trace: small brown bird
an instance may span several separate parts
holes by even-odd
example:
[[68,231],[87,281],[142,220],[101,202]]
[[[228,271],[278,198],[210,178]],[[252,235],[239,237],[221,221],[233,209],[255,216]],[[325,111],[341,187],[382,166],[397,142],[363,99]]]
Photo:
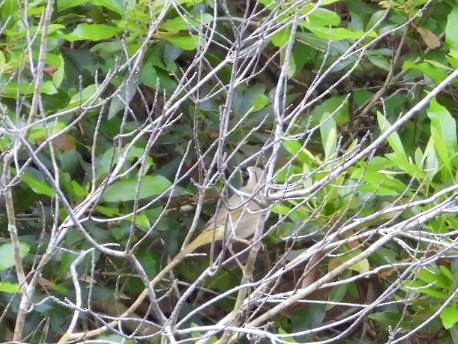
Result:
[[258,186],[263,173],[263,169],[252,166],[247,168],[248,178],[246,185],[241,188],[239,193],[232,195],[207,223],[201,233],[181,250],[170,262],[167,266],[162,269],[159,274],[154,277],[150,284],[152,287],[156,284],[182,260],[189,254],[193,252],[198,248],[212,242],[223,240],[227,242],[239,239],[246,239],[254,234],[258,225],[258,221],[261,219],[263,206],[252,194]]
[[254,234],[256,228],[257,222],[260,217],[261,204],[255,200],[252,194],[262,176],[263,170],[257,167],[247,167],[248,180],[245,186],[240,189],[240,194],[236,194],[232,195],[222,208],[218,209],[215,214],[208,222],[200,234],[183,249],[180,253],[186,255],[193,252],[198,248],[206,244],[216,241],[222,240],[229,241],[235,239],[245,239]]

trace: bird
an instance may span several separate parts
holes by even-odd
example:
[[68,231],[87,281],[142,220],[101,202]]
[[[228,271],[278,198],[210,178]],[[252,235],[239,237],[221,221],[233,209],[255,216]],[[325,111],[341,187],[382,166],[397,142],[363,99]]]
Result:
[[154,286],[179,263],[190,254],[200,247],[218,241],[230,242],[236,240],[243,240],[248,238],[254,234],[262,217],[263,202],[260,200],[260,196],[253,195],[253,192],[260,187],[260,183],[264,170],[258,167],[251,166],[246,168],[248,174],[248,178],[246,183],[238,192],[233,194],[215,213],[208,221],[198,236],[189,243],[183,247],[181,251],[151,280],[150,286]]
[[[215,214],[209,220],[199,235],[182,249],[163,269],[150,280],[149,287],[144,289],[131,305],[118,317],[120,319],[128,316],[132,316],[149,294],[149,288],[154,288],[172,269],[190,254],[200,247],[213,242],[222,240],[229,241],[240,239],[245,239],[251,236],[256,232],[259,222],[263,217],[264,201],[262,201],[261,186],[262,178],[264,171],[260,167],[251,166],[247,168],[248,178],[247,183],[236,193],[229,198],[227,202],[223,202],[224,206],[216,210]],[[70,338],[66,333],[59,341],[59,343],[66,343]],[[113,320],[108,326],[116,326],[119,320]],[[85,331],[84,335],[89,334]]]

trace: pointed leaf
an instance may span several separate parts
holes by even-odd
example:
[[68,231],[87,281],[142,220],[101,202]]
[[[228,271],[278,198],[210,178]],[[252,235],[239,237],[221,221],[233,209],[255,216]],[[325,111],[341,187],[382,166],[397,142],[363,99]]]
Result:
[[[168,179],[159,175],[154,176],[146,176],[140,181],[137,178],[132,178],[124,180],[121,180],[108,187],[102,195],[102,200],[106,202],[116,202],[131,201],[135,199],[144,199],[162,193],[172,185]],[[138,188],[138,194],[136,193],[137,185],[140,182],[140,186]]]

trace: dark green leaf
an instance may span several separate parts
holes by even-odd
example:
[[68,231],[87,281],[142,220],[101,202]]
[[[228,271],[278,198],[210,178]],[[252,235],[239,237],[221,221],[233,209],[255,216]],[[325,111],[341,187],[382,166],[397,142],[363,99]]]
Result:
[[[342,301],[346,293],[348,288],[348,284],[342,284],[334,287],[333,287],[329,293],[328,297],[328,301],[333,302],[338,302]],[[328,304],[325,309],[327,311],[333,308],[335,306],[332,304]]]
[[113,98],[110,104],[108,115],[109,120],[113,118],[117,113],[123,109],[128,108],[130,102],[136,93],[137,89],[138,81],[135,76],[128,76],[119,89],[119,90]]
[[[163,176],[146,176],[140,180],[133,178],[121,180],[108,187],[102,195],[102,200],[106,202],[114,202],[131,201],[135,199],[143,199],[148,198],[163,192],[171,186],[171,182]],[[137,186],[140,182],[138,189],[138,195],[136,192]]]
[[82,23],[77,26],[71,33],[67,34],[60,34],[60,37],[67,40],[72,42],[74,41],[83,40],[96,41],[105,40],[113,37],[117,35],[123,31],[123,29],[114,26],[103,24],[94,24]]
[[119,0],[90,0],[92,1],[84,0],[58,0],[57,3],[57,10],[58,12],[62,11],[78,6],[89,3],[95,5],[102,6],[112,11],[121,15],[125,14],[126,9],[123,2]]

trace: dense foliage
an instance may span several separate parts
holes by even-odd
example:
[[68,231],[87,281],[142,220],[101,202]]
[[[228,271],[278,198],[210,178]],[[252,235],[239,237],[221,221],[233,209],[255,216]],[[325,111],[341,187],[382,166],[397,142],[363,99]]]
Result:
[[[354,343],[458,343],[458,219],[458,148],[456,123],[458,92],[458,6],[454,0],[328,0],[314,1],[265,0],[251,1],[163,0],[65,0],[24,2],[7,0],[0,2],[0,172],[0,339],[35,343],[101,340],[108,342],[141,342],[296,343],[323,342]],[[198,249],[199,254],[186,258],[156,286],[148,284],[194,235],[243,181],[239,171],[249,165],[264,166],[264,233],[257,232],[250,242],[216,243]]]

